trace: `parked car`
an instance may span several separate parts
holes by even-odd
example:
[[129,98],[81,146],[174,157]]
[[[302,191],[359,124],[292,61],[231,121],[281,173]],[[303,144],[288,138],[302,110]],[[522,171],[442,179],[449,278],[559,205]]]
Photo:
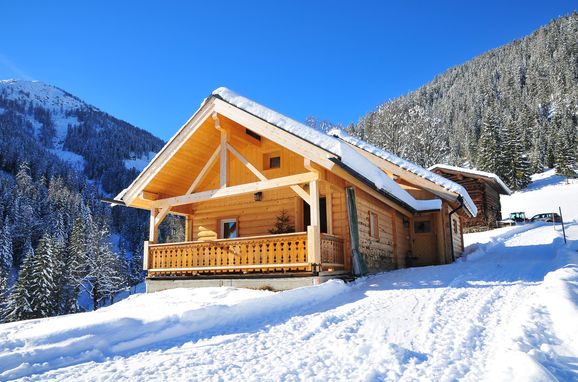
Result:
[[529,218],[528,220],[524,212],[512,212],[514,213],[510,213],[509,217],[506,219],[499,221],[499,225],[500,227],[507,226],[511,226],[520,224],[524,224],[529,222]]
[[541,213],[543,214],[538,214],[532,217],[530,221],[533,222],[539,221],[552,222],[561,222],[562,220],[560,215],[556,213]]

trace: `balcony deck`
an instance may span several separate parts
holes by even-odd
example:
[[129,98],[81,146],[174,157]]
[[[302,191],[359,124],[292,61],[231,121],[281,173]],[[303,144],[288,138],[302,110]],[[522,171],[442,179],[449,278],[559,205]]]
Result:
[[322,271],[341,271],[345,269],[344,258],[344,242],[342,238],[327,234],[321,234],[321,264],[314,264],[309,260],[308,251],[308,236],[306,232],[260,236],[229,239],[160,244],[146,244],[145,249],[145,267],[148,271],[148,278],[191,277],[202,275],[216,275],[223,276],[244,275],[248,277],[265,274],[302,273],[307,274],[313,274]]

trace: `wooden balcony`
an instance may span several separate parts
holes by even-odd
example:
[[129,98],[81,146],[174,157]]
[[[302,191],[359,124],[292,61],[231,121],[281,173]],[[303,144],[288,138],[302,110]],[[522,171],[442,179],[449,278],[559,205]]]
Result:
[[312,264],[308,255],[308,235],[304,232],[295,233],[217,240],[145,245],[145,255],[144,262],[149,278],[160,277],[186,277],[202,275],[247,275],[263,273],[312,273],[320,270],[327,271],[344,270],[344,246],[343,239],[332,235],[321,234],[321,264]]

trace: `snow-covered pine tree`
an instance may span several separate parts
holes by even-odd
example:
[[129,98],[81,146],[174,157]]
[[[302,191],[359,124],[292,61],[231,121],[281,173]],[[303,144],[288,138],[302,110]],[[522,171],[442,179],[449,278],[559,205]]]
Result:
[[58,247],[55,239],[50,234],[44,234],[40,240],[33,259],[32,270],[32,279],[30,285],[30,289],[31,305],[33,314],[35,318],[49,317],[58,314],[59,310],[58,291],[56,276],[58,269],[57,259],[59,258]]
[[87,267],[88,271],[86,279],[90,284],[90,291],[93,302],[93,309],[96,310],[104,300],[111,298],[126,287],[126,281],[121,272],[121,265],[120,261],[111,248],[109,233],[106,226],[94,223],[94,227],[91,230],[92,240],[90,240],[87,262]]
[[577,137],[576,128],[569,119],[564,119],[561,127],[558,131],[555,138],[555,155],[554,166],[558,174],[568,178],[573,178],[577,176],[577,151],[576,147],[577,141]]
[[0,275],[4,275],[6,279],[7,288],[8,284],[9,277],[13,264],[13,251],[11,235],[11,230],[10,226],[6,220],[3,225],[0,225]]
[[4,311],[4,321],[9,322],[34,318],[36,317],[33,311],[32,304],[32,297],[31,293],[33,280],[35,276],[34,269],[34,261],[35,255],[30,240],[26,240],[24,247],[24,257],[17,281],[12,289]]
[[513,190],[519,190],[527,186],[530,182],[530,164],[524,151],[523,143],[518,135],[519,127],[516,121],[509,120],[506,124],[503,131],[503,150],[500,158],[501,166],[499,174]]
[[498,132],[500,127],[491,110],[486,110],[482,119],[482,126],[480,134],[478,149],[477,166],[480,170],[496,173],[499,168],[499,159],[500,141]]

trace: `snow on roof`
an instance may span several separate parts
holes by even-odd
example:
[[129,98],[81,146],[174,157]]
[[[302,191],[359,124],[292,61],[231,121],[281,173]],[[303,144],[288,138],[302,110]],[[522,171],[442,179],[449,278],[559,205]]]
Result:
[[324,150],[339,157],[341,162],[371,182],[379,189],[399,200],[417,211],[436,210],[441,209],[441,200],[437,199],[429,200],[417,200],[385,174],[382,170],[342,141],[307,126],[242,96],[224,87],[221,87],[213,91],[212,95],[267,122]]
[[413,163],[403,159],[385,150],[379,148],[358,138],[354,137],[339,129],[332,129],[327,134],[338,138],[397,166],[436,184],[451,192],[453,192],[461,196],[467,209],[470,211],[473,216],[477,216],[477,209],[474,203],[464,187],[446,178]]
[[508,195],[512,194],[512,192],[509,188],[501,179],[497,174],[476,170],[443,164],[437,164],[430,167],[429,170],[442,169],[447,170],[484,177],[489,178],[495,180],[498,184],[504,191]]

